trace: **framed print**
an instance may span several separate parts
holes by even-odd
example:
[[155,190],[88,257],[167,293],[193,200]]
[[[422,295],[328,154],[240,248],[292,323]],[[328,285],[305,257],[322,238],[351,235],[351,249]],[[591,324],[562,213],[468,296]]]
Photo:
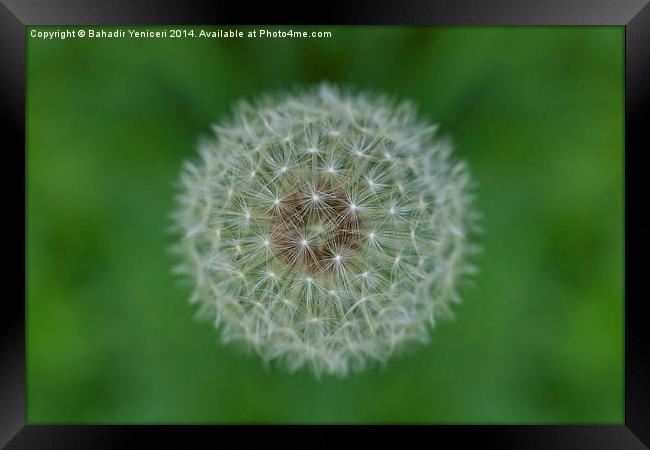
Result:
[[643,0],[620,2],[381,2],[333,3],[317,15],[276,5],[209,3],[150,5],[146,2],[6,1],[0,6],[3,103],[7,135],[7,251],[23,256],[25,277],[18,294],[5,296],[0,442],[8,448],[122,448],[140,439],[167,444],[214,438],[229,425],[291,425],[291,433],[315,433],[326,440],[334,425],[376,425],[381,433],[409,426],[410,432],[499,448],[647,448],[649,432],[647,335],[641,297],[632,288],[643,263],[628,262],[642,247],[641,220],[633,220],[634,200],[641,197],[650,54],[648,48],[650,9]]

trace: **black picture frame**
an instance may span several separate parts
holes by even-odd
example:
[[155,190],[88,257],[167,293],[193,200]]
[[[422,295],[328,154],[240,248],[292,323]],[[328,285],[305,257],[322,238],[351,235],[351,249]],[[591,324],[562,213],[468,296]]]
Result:
[[[135,0],[103,2],[83,0],[0,0],[0,108],[7,130],[3,133],[5,168],[2,179],[5,186],[3,202],[17,212],[5,212],[5,252],[23,262],[22,267],[5,260],[19,271],[24,269],[25,247],[18,236],[25,236],[25,222],[15,219],[22,216],[26,221],[24,190],[21,197],[20,180],[25,181],[25,68],[26,26],[82,24],[235,24],[422,25],[616,25],[625,27],[625,390],[624,424],[517,426],[504,425],[419,427],[409,430],[434,443],[451,439],[458,445],[479,441],[485,446],[506,449],[548,448],[553,449],[637,449],[650,445],[650,362],[647,343],[649,339],[643,308],[644,299],[632,288],[645,266],[631,261],[643,251],[647,240],[642,232],[643,220],[633,220],[633,206],[642,194],[642,156],[650,148],[646,125],[650,95],[650,9],[647,0],[430,0],[390,1],[386,0],[328,1],[327,8],[299,7],[294,2],[283,6],[273,2],[262,3],[205,1],[185,2]],[[223,427],[36,425],[26,424],[25,318],[26,274],[24,278],[7,276],[6,280],[18,285],[14,295],[5,291],[0,332],[0,444],[12,448],[118,448],[134,446],[138,439],[151,445],[196,442],[223,434]],[[326,440],[330,427],[292,431],[294,438],[307,437],[313,442]],[[275,433],[283,427],[265,429],[264,433]],[[382,437],[386,427],[376,434]]]

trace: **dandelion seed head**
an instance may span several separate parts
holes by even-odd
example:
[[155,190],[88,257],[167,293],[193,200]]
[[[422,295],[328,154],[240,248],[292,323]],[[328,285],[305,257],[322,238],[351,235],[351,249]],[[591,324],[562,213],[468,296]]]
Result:
[[465,262],[475,244],[469,243],[475,224],[467,165],[453,162],[450,142],[435,135],[435,127],[417,118],[411,102],[398,103],[383,96],[342,90],[326,83],[299,91],[266,97],[253,103],[240,102],[231,120],[214,127],[215,134],[199,146],[200,159],[183,165],[178,203],[174,218],[181,241],[182,272],[191,275],[194,287],[192,298],[200,300],[201,311],[218,325],[223,341],[246,343],[266,361],[273,361],[290,370],[308,368],[317,375],[324,373],[341,375],[362,370],[374,362],[385,362],[398,349],[410,342],[425,342],[439,312],[449,312],[449,303],[457,303],[459,276],[476,270]]

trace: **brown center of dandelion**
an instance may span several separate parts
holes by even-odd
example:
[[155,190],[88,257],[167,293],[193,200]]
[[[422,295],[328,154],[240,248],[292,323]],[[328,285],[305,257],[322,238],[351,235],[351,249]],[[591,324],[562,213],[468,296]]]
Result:
[[341,188],[334,186],[329,181],[320,181],[313,185],[298,185],[295,191],[284,198],[273,211],[269,224],[269,234],[271,239],[273,252],[286,263],[296,268],[309,273],[334,273],[336,268],[350,260],[361,247],[361,230],[363,222],[358,207],[350,202]]

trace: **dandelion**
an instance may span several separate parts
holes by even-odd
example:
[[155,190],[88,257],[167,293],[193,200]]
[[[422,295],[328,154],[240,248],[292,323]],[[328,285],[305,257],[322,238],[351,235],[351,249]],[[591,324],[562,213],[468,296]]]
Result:
[[472,271],[466,260],[473,247],[468,239],[476,225],[469,192],[471,182],[465,163],[451,161],[451,143],[436,136],[436,127],[417,119],[414,106],[410,102],[397,103],[385,97],[345,91],[326,83],[305,90],[263,98],[254,104],[240,102],[231,121],[214,126],[215,135],[199,143],[199,160],[184,164],[174,221],[181,237],[177,250],[183,257],[177,271],[190,278],[194,288],[191,300],[202,305],[201,312],[214,320],[225,342],[241,342],[258,353],[265,362],[276,362],[293,371],[307,366],[317,375],[324,373],[341,375],[362,370],[373,362],[383,363],[407,342],[426,342],[429,326],[451,313],[450,304],[461,301],[457,291],[460,276]]

